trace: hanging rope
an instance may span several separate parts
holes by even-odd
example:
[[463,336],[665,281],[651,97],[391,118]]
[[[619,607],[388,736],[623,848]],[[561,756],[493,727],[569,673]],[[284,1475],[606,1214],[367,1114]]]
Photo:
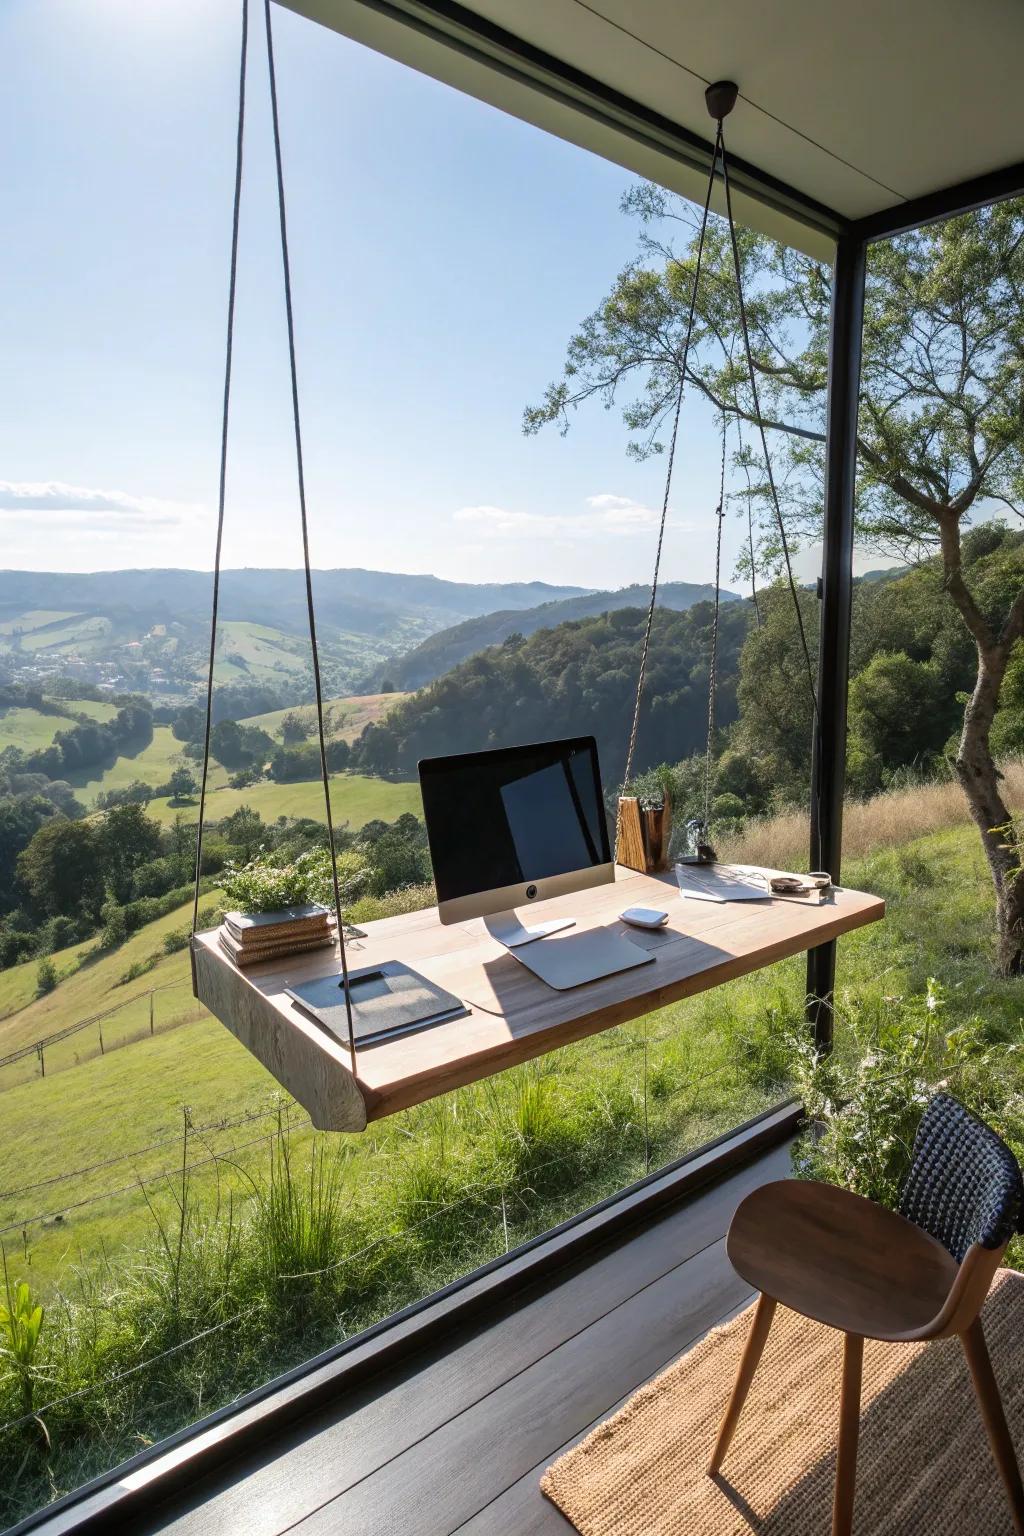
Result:
[[[643,640],[635,701],[623,782],[623,793],[627,792],[632,774],[649,650],[655,612],[661,559],[673,473],[681,409],[685,388],[686,372],[695,316],[698,289],[717,159],[722,144],[721,127],[719,122],[712,165],[703,210],[686,328],[681,357],[673,420],[650,599]],[[615,855],[617,859],[619,825],[616,821]]]
[[[344,927],[326,750],[322,681],[316,628],[309,543],[286,208],[270,0],[264,0],[265,33],[275,160],[280,239],[289,357],[292,411],[307,606],[321,770],[341,968],[352,1069],[355,1075],[357,1064]],[[198,917],[204,816],[210,752],[213,688],[225,504],[226,468],[242,178],[248,27],[248,0],[242,0],[242,28],[235,184],[234,193],[218,511],[202,773],[191,942],[193,989],[198,996],[195,956],[195,936]]]
[[337,864],[336,842],[332,815],[329,776],[326,753],[322,682],[317,639],[311,569],[300,415],[284,182],[275,70],[270,0],[264,0],[267,56],[275,156],[281,250],[287,327],[293,422],[307,608],[317,719],[318,739],[339,949],[352,1070],[355,1075],[357,1065],[342,906]]
[[196,849],[194,892],[190,942],[193,995],[198,996],[195,948],[200,892],[204,823],[211,741],[213,689],[225,507],[227,452],[231,385],[243,160],[248,33],[248,0],[242,0],[240,58],[235,170],[229,279],[218,497],[218,506],[206,696],[204,743]]
[[716,513],[715,594],[714,600],[710,659],[706,749],[704,773],[704,828],[706,837],[710,826],[710,814],[717,683],[717,669],[720,609],[720,581],[723,526],[725,511],[725,483],[727,440],[727,419],[723,413],[722,422],[720,478],[719,498]]

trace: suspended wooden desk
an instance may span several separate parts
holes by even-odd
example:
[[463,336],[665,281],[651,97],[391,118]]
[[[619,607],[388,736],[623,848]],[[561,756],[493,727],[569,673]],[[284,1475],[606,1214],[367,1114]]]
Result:
[[[339,970],[338,959],[326,950],[238,969],[221,950],[215,930],[196,936],[198,997],[309,1112],[314,1126],[322,1130],[359,1131],[376,1120],[753,971],[883,917],[885,908],[880,897],[839,888],[821,906],[783,900],[719,904],[681,899],[672,874],[649,876],[620,868],[615,883],[530,907],[530,920],[572,914],[579,930],[611,926],[655,954],[655,963],[565,991],[551,990],[488,935],[480,919],[445,928],[434,909],[366,924],[366,938],[346,944],[351,968],[400,959],[464,1000],[469,1015],[358,1052],[357,1074],[353,1075],[349,1050],[302,1013],[285,994],[285,987]],[[650,905],[670,911],[668,926],[653,932],[625,927],[617,914],[629,905]]]

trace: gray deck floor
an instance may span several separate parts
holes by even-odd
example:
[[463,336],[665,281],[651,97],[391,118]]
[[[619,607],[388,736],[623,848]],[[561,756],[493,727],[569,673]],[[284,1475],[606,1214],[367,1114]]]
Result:
[[577,1264],[541,1288],[524,1291],[485,1324],[451,1334],[441,1346],[364,1385],[239,1461],[218,1469],[133,1532],[176,1536],[279,1536],[286,1531],[308,1536],[561,1536],[573,1529],[539,1492],[539,1477],[550,1461],[615,1409],[635,1389],[749,1300],[749,1288],[731,1271],[723,1238],[736,1203],[755,1185],[789,1173],[788,1147],[779,1147],[582,1265]]

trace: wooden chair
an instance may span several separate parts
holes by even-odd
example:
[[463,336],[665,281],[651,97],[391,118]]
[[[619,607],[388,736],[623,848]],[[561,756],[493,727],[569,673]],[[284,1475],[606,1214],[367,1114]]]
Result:
[[726,1242],[733,1267],[761,1293],[709,1468],[710,1476],[721,1469],[779,1303],[844,1333],[838,1452],[832,1528],[833,1536],[850,1536],[852,1529],[864,1338],[904,1343],[960,1336],[993,1456],[1007,1492],[1015,1533],[1024,1536],[1024,1488],[978,1315],[1011,1236],[1021,1227],[1024,1197],[1020,1165],[999,1137],[952,1097],[941,1093],[932,1100],[921,1122],[898,1214],[832,1185],[787,1179],[758,1188],[737,1208]]

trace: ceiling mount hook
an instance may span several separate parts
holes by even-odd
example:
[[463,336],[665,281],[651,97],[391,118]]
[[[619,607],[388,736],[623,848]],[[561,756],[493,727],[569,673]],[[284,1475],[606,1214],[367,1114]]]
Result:
[[708,85],[705,92],[706,105],[710,116],[719,123],[731,113],[738,96],[738,87],[736,83],[728,80],[722,80]]

